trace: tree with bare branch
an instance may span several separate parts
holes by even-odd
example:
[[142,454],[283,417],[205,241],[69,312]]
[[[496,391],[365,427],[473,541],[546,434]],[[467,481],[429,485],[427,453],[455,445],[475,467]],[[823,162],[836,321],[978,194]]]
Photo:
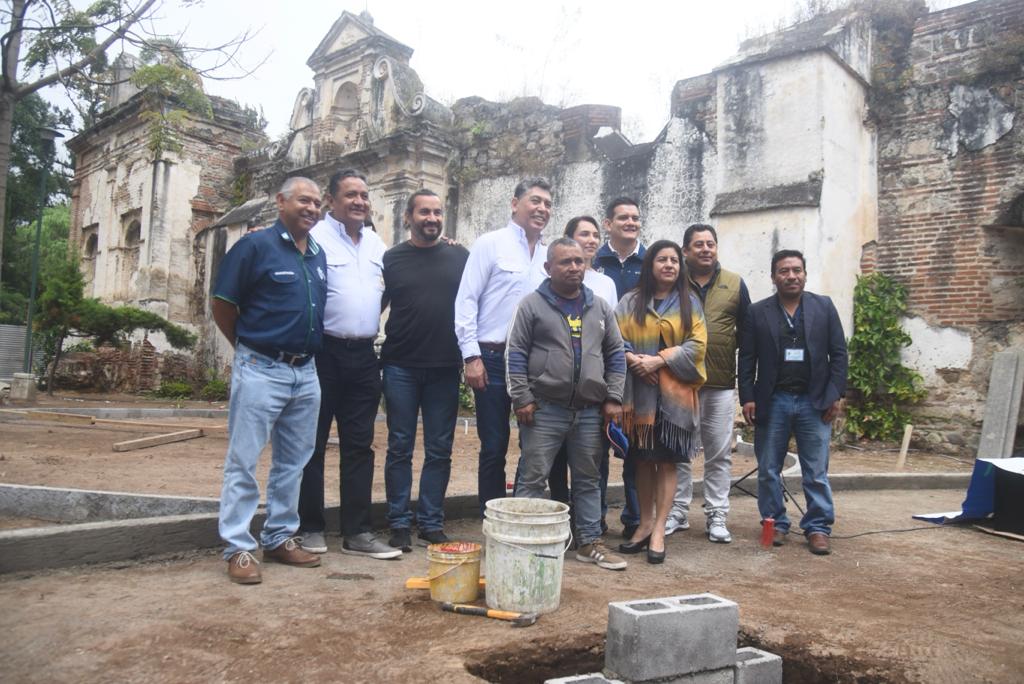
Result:
[[[11,157],[12,123],[15,103],[46,87],[57,86],[67,89],[85,125],[91,125],[99,112],[102,91],[116,83],[108,67],[108,53],[115,45],[143,52],[158,52],[165,57],[155,70],[180,78],[182,69],[187,69],[197,79],[240,78],[251,74],[254,69],[244,69],[238,61],[239,50],[255,35],[247,30],[223,44],[212,46],[191,46],[180,36],[168,38],[153,31],[162,0],[97,0],[85,9],[75,9],[69,0],[8,0],[6,8],[0,10],[3,33],[0,37],[0,196],[0,226],[5,225],[7,181]],[[178,4],[186,8],[198,4],[199,0],[180,0]],[[146,86],[153,86],[160,74],[150,74]],[[0,229],[0,250],[2,254],[3,233]],[[175,50],[165,49],[170,40]]]

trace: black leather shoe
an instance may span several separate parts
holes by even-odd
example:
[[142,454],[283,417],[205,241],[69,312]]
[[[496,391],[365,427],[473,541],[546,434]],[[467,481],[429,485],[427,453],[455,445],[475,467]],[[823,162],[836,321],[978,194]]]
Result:
[[621,535],[624,539],[628,540],[632,538],[635,534],[639,526],[637,525],[624,525]]
[[619,545],[618,549],[620,553],[627,554],[639,554],[646,548],[649,546],[651,535],[650,535],[636,542],[625,542]]
[[660,564],[664,562],[666,555],[666,551],[655,551],[649,548],[648,547],[647,554],[647,562],[650,564]]

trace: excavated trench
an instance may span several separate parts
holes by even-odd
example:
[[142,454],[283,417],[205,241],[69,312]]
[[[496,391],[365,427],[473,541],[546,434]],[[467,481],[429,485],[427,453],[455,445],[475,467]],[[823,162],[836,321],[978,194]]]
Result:
[[[518,684],[541,683],[548,679],[602,671],[604,664],[604,634],[591,632],[571,637],[550,638],[473,653],[464,663],[468,672],[489,682],[500,684]],[[899,664],[890,661],[837,655],[823,655],[813,652],[809,644],[769,642],[741,629],[737,647],[751,646],[783,656],[783,684],[817,684],[824,682],[839,684],[897,684],[914,681]]]

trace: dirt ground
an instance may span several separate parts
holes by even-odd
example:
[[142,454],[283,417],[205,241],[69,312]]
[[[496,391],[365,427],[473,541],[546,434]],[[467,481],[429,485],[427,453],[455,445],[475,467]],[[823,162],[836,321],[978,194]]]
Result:
[[[962,491],[839,492],[833,556],[815,558],[798,539],[768,552],[757,546],[757,516],[753,498],[735,496],[730,521],[735,540],[731,545],[712,545],[695,529],[670,537],[663,567],[634,560],[625,572],[608,572],[566,557],[561,608],[529,628],[515,629],[500,621],[441,613],[425,592],[404,590],[404,578],[427,573],[425,550],[418,548],[398,561],[378,561],[339,554],[334,539],[320,569],[264,566],[264,584],[244,587],[227,582],[224,564],[214,551],[170,559],[0,577],[0,682],[54,682],[311,681],[356,682],[472,681],[535,682],[551,676],[593,671],[602,666],[608,602],[710,591],[739,602],[742,640],[784,655],[787,682],[1020,682],[1024,676],[1020,634],[1024,632],[1024,601],[1020,575],[1022,544],[966,528],[940,528],[910,521],[910,513],[954,509],[964,496]],[[478,521],[451,523],[449,532],[458,539],[483,541]],[[922,527],[921,531],[841,538],[870,531]]]
[[[473,681],[530,682],[602,668],[608,602],[710,591],[740,603],[742,645],[756,645],[784,656],[786,682],[1016,682],[1024,680],[1024,653],[1019,646],[1024,620],[1020,570],[1024,545],[969,528],[939,527],[913,521],[910,514],[957,509],[965,494],[961,491],[840,492],[836,496],[838,516],[832,557],[812,557],[799,537],[780,549],[760,549],[755,500],[737,493],[732,499],[732,545],[708,544],[698,526],[669,538],[667,563],[656,567],[634,558],[624,573],[604,571],[566,556],[561,608],[531,627],[517,630],[500,621],[441,613],[425,592],[404,590],[404,579],[427,573],[425,549],[388,562],[342,555],[335,537],[320,569],[264,566],[264,584],[247,588],[229,583],[217,551],[0,578],[0,682],[336,681],[341,682]],[[72,427],[40,421],[11,420],[0,416],[0,482],[217,497],[226,440],[219,435],[125,454],[111,451],[111,443],[151,433],[107,426]],[[894,472],[896,453],[879,447],[834,451],[832,472]],[[472,425],[466,435],[459,424],[450,493],[475,492],[476,439]],[[908,471],[966,471],[971,464],[931,454],[911,453]],[[483,542],[479,520],[449,522],[447,530],[454,539]],[[378,423],[375,497],[383,497],[382,465],[386,431]],[[618,509],[609,511],[610,544],[618,544]],[[748,458],[737,457],[734,472],[741,474],[753,467]],[[0,526],[26,526],[33,521],[7,519]],[[335,469],[327,497],[337,502]],[[171,425],[216,422],[184,418]],[[82,406],[86,402],[59,400],[54,404]],[[923,527],[911,532],[869,533]]]
[[[162,428],[101,425],[83,426],[36,420],[24,420],[0,413],[0,482],[18,484],[219,498],[226,441],[223,431],[198,439],[127,452],[112,452],[112,443],[160,433]],[[478,444],[474,425],[458,421],[449,494],[475,494]],[[829,471],[836,473],[894,473],[897,453],[872,444],[862,448],[834,449]],[[936,454],[913,452],[908,456],[906,472],[969,472],[971,463]],[[67,408],[126,406],[168,407],[172,405],[119,396],[107,401],[69,397],[40,402],[40,407]],[[386,424],[378,421],[374,442],[375,458],[374,499],[384,498],[383,467],[387,444]],[[326,501],[330,506],[339,503],[337,445],[328,446]],[[217,426],[225,423],[215,419],[185,418],[174,420],[146,422],[166,422],[168,432],[188,426]],[[754,468],[754,459],[734,454],[733,475],[741,476]],[[509,479],[513,477],[518,456],[517,431],[513,428],[507,471]],[[269,467],[269,447],[261,459],[257,477],[263,487]],[[422,459],[422,440],[419,436],[414,461],[414,491],[418,484],[418,467]],[[621,481],[621,461],[612,461],[611,481]],[[695,477],[702,476],[702,462],[698,459],[694,466]],[[210,408],[210,403],[188,402],[186,406]]]

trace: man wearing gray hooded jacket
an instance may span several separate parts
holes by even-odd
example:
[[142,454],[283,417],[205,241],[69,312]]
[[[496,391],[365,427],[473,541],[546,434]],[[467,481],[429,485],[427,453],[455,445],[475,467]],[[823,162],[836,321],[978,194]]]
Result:
[[509,330],[506,363],[508,389],[520,428],[522,451],[516,497],[543,498],[552,463],[563,442],[568,445],[568,459],[572,480],[572,496],[579,542],[576,559],[610,570],[624,570],[626,562],[606,549],[601,539],[600,465],[604,424],[619,419],[626,370],[623,343],[611,306],[583,285],[586,264],[581,247],[571,238],[562,238],[550,244],[545,265],[549,278],[520,302]]

